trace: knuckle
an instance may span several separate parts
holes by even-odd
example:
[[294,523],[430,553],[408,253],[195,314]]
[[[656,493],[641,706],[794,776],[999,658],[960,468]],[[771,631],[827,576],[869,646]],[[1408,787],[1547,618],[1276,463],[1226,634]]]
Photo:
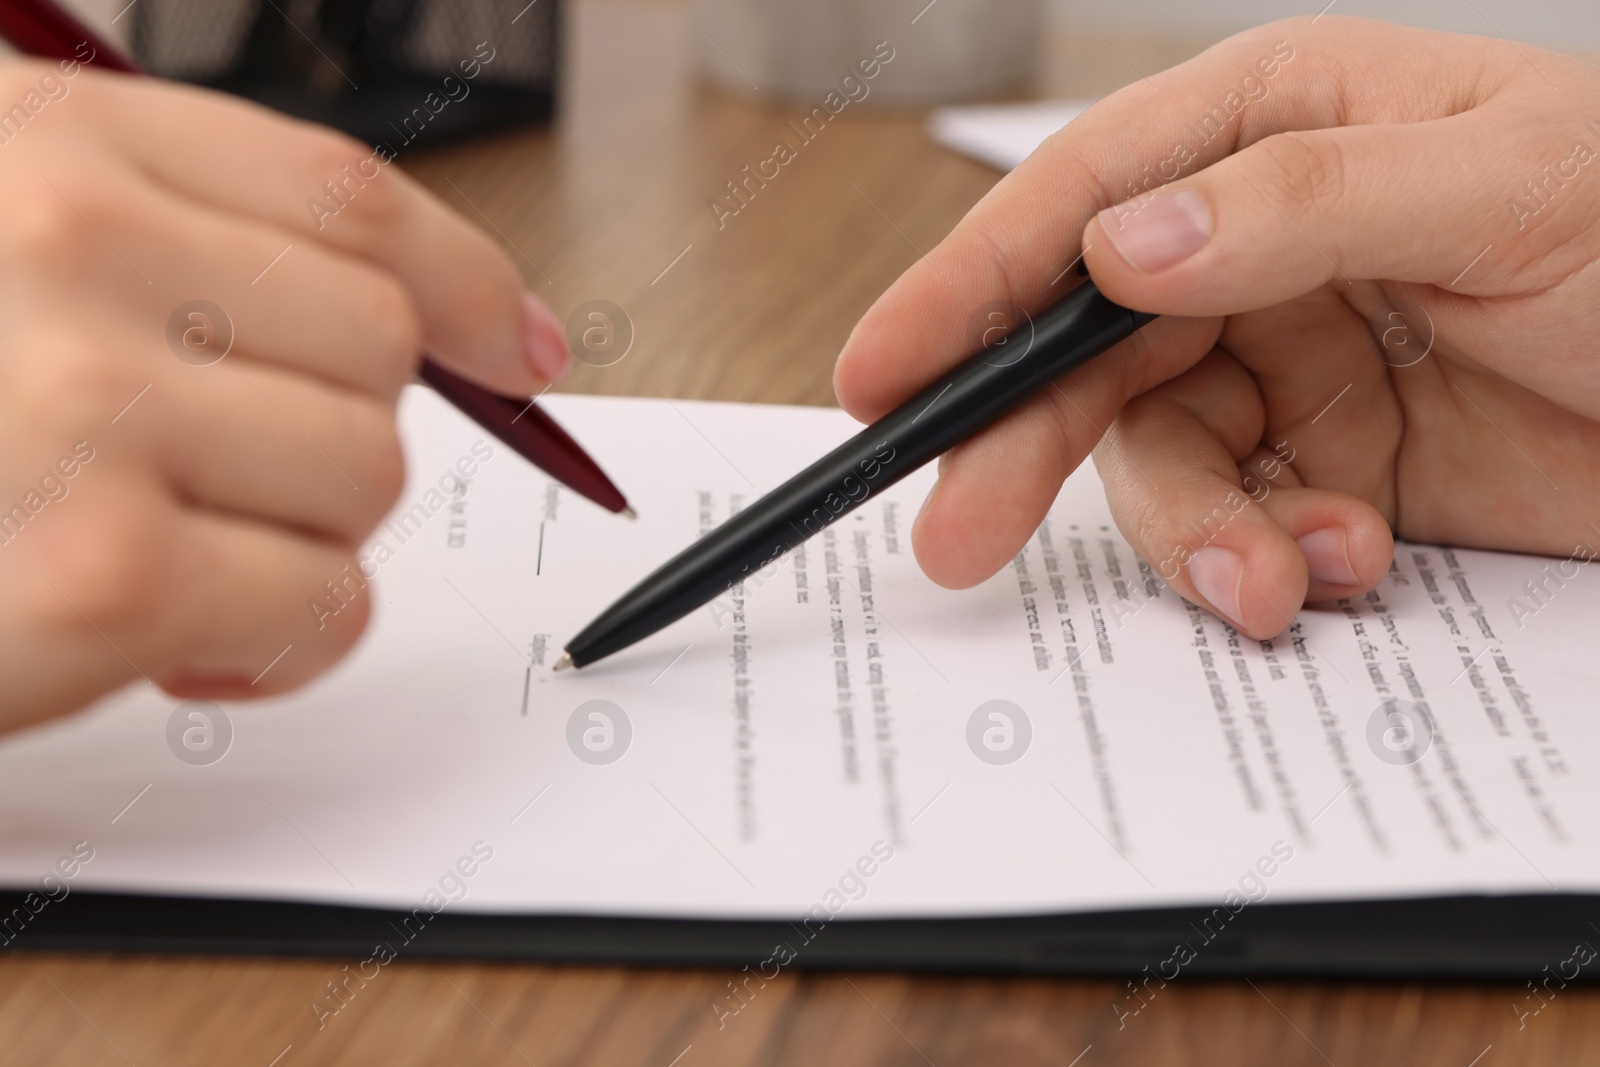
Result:
[[397,202],[389,189],[394,183],[385,179],[382,157],[371,147],[346,135],[332,131],[318,131],[312,155],[322,182],[333,181],[351,200],[352,209],[358,213],[379,214]]
[[368,325],[374,355],[378,362],[379,378],[385,395],[398,391],[414,373],[417,360],[424,347],[424,330],[420,314],[405,287],[397,281],[385,276],[366,289],[360,310],[360,321]]
[[358,536],[365,536],[393,508],[404,488],[406,472],[405,459],[396,418],[392,412],[375,404],[362,404],[353,421],[362,479],[362,503]]
[[387,418],[383,432],[372,443],[372,462],[374,493],[381,503],[380,513],[373,519],[374,526],[397,503],[404,488],[406,477],[405,457],[397,425],[393,418]]
[[[336,655],[343,655],[367,629],[372,615],[372,595],[361,595],[349,600],[340,611],[334,644]],[[344,562],[340,573],[360,576],[361,582],[370,584],[371,579],[366,576],[371,564],[351,552]],[[346,641],[339,642],[336,635],[342,631]],[[362,586],[362,591],[366,592],[366,587]]]
[[1125,200],[1137,194],[1132,182],[1128,183],[1128,191],[1114,189],[1101,174],[1101,167],[1084,152],[1077,132],[1068,125],[1050,136],[1036,154],[1043,160],[1048,159],[1049,165],[1064,183],[1084,190],[1097,210]]
[[320,127],[309,127],[306,135],[305,150],[306,165],[318,183],[335,180],[342,175],[346,166],[354,170],[365,159],[372,155],[372,150],[354,138],[340,132]]
[[328,201],[325,205],[340,214],[347,212],[353,222],[366,228],[374,238],[380,238],[404,211],[404,201],[380,155],[367,145],[335,131],[317,129],[310,133],[304,159],[309,183],[316,199]]
[[404,228],[406,209],[405,198],[399,194],[395,177],[385,172],[380,172],[358,189],[346,196],[346,206],[350,224],[360,245],[385,257],[396,245],[397,236]]
[[17,342],[17,351],[29,353],[30,358],[8,362],[0,376],[9,409],[26,430],[40,436],[72,436],[86,427],[102,425],[142,387],[133,383],[127,360],[110,358],[103,347],[72,331],[53,330],[28,334]]
[[376,337],[384,355],[406,365],[408,372],[410,363],[423,348],[423,330],[420,315],[404,285],[395,279],[385,277],[371,289],[370,321],[377,331]]
[[400,178],[385,167],[370,178],[353,203],[356,217],[368,229],[374,241],[391,239],[405,218],[408,208],[408,200],[400,186]]
[[[369,560],[351,553],[339,561],[342,565],[330,580],[340,594],[334,597],[339,607],[317,621],[315,629],[320,647],[316,658],[324,662],[315,670],[318,674],[347,653],[369,626],[372,610],[370,585],[376,573]],[[292,612],[302,604],[286,602],[284,606]]]
[[170,582],[174,576],[168,538],[156,509],[108,506],[90,494],[76,503],[68,520],[56,523],[48,538],[40,538],[37,546],[44,572],[59,591],[39,599],[45,627],[76,632],[97,627],[110,635],[137,632],[147,637],[160,628],[159,613],[153,620],[151,607],[171,600]]
[[[1120,528],[1131,532],[1133,544],[1153,566],[1172,558],[1177,552],[1177,547],[1173,541],[1171,524],[1166,516],[1147,499],[1124,500],[1118,516]],[[1163,574],[1163,578],[1170,578],[1169,574]]]
[[1336,141],[1328,136],[1292,130],[1266,138],[1258,145],[1256,174],[1263,183],[1262,191],[1277,206],[1284,210],[1301,214],[1325,210],[1343,197],[1347,181],[1345,159]]
[[[1148,398],[1135,398],[1124,407],[1094,451],[1095,464],[1106,484],[1108,501],[1119,528],[1124,531],[1133,545],[1153,566],[1177,552],[1175,537],[1177,526],[1161,493],[1151,492],[1146,477],[1128,460],[1128,452],[1151,418],[1160,419],[1159,405],[1151,403]],[[1183,462],[1180,455],[1174,461]]]
[[[10,190],[8,210],[0,226],[0,259],[18,266],[26,265],[28,273],[56,274],[75,270],[93,250],[92,243],[99,240],[86,218],[109,216],[111,208],[100,211],[99,197],[90,189],[73,189],[61,194],[40,183],[38,188]],[[101,222],[102,227],[112,224],[108,218]]]

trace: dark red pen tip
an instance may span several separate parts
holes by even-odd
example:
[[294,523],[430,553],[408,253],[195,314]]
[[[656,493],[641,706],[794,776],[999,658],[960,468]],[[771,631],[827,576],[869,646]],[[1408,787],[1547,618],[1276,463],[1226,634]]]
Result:
[[513,450],[564,485],[614,513],[633,514],[625,498],[598,465],[566,431],[533,402],[504,397],[455,374],[431,360],[424,360],[418,376],[440,395]]

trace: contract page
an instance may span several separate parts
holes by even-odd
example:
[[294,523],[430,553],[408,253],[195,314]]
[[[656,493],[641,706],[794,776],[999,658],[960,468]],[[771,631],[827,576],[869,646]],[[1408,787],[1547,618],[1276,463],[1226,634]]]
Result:
[[1338,899],[1486,892],[1599,892],[1595,625],[1600,589],[1586,543],[1568,561],[1400,544],[1389,578],[1370,596],[1304,612],[1274,641],[1250,641],[1187,603],[1160,579],[1253,502],[1243,494],[1194,519],[1170,556],[1141,561],[1114,527],[1092,468],[1073,475],[1035,535],[1006,569],[973,590],[943,591],[917,570],[909,536],[932,469],[872,497],[800,548],[656,636],[585,670],[553,672],[563,642],[649,571],[859,428],[838,410],[560,396],[542,402],[608,469],[641,516],[630,523],[561,488],[423,389],[402,402],[411,482],[354,567],[305,592],[306,626],[282,656],[311,647],[327,617],[370,597],[375,623],[348,661],[303,693],[261,702],[182,702],[144,684],[0,744],[0,882],[31,889],[73,855],[71,888],[509,912],[728,917],[991,915],[1243,900]]

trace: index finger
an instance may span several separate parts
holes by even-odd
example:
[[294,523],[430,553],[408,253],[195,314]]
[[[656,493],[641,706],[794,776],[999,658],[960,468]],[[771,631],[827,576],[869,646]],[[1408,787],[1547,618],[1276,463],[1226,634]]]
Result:
[[[1099,210],[1154,191],[1275,133],[1357,124],[1422,121],[1469,107],[1482,73],[1441,56],[1436,34],[1357,19],[1301,19],[1269,24],[1228,39],[1180,66],[1136,82],[1101,101],[1056,134],[989,192],[941,243],[893,284],[858,323],[839,358],[833,382],[841,404],[863,422],[877,418],[983,345],[973,326],[975,311],[996,305],[1034,312],[1062,296],[1077,281],[1068,267],[1080,256],[1083,229]],[[1111,406],[1088,414],[1107,421],[1127,396],[1104,398]],[[1149,387],[1148,375],[1129,374],[1130,389]],[[1176,365],[1153,370],[1160,379],[1185,369]]]
[[[95,101],[109,114],[106,134],[154,179],[196,202],[272,225],[384,269],[402,283],[417,310],[428,350],[472,379],[506,393],[528,395],[542,389],[564,366],[564,331],[548,310],[527,298],[520,277],[505,254],[481,230],[453,212],[390,162],[394,150],[376,150],[339,133],[212,93],[156,81],[117,79],[118,91],[101,93]],[[99,89],[109,87],[112,77],[85,73]]]

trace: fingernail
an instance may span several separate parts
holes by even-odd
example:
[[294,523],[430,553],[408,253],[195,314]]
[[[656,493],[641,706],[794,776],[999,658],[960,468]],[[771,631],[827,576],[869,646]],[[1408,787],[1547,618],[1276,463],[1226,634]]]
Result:
[[550,382],[558,381],[566,372],[572,361],[563,325],[546,305],[530,294],[524,294],[524,351],[529,364],[537,375]]
[[1244,574],[1243,558],[1232,550],[1218,546],[1207,546],[1195,553],[1188,565],[1188,575],[1197,592],[1216,610],[1237,627],[1240,622],[1240,597]]
[[1306,560],[1310,579],[1336,585],[1351,585],[1360,583],[1349,560],[1347,532],[1341,527],[1328,527],[1311,532],[1299,538],[1297,543]]
[[1212,216],[1205,199],[1193,190],[1182,189],[1153,195],[1142,202],[1132,201],[1105,209],[1098,216],[1103,230],[1120,255],[1137,270],[1148,273],[1157,272],[1182,262],[1197,252],[1207,243],[1212,231]]

